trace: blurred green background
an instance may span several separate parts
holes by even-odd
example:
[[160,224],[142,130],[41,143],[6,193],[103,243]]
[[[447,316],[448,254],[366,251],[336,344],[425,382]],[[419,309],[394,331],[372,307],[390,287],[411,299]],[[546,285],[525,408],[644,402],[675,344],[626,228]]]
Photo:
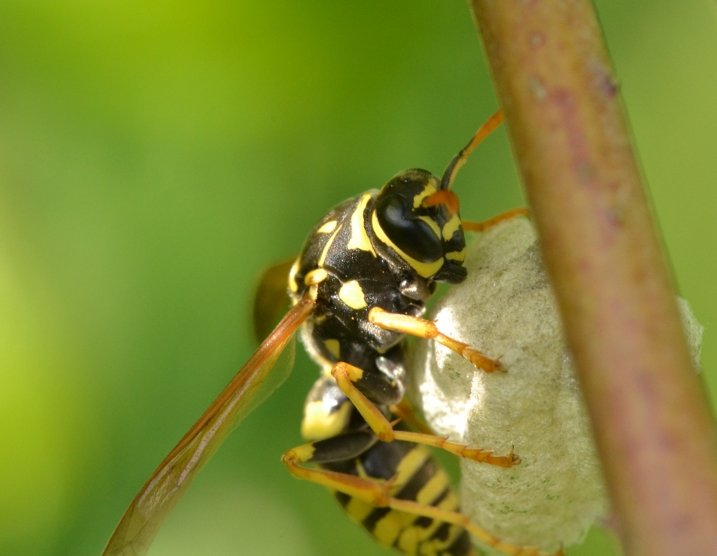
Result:
[[[0,426],[4,440],[0,462],[0,554],[98,554],[136,489],[253,350],[248,318],[254,281],[261,268],[297,252],[309,227],[335,202],[380,184],[401,169],[420,165],[438,172],[497,105],[465,2],[405,1],[382,2],[180,1],[3,0],[0,4]],[[717,31],[714,3],[708,0],[603,2],[597,4],[617,70],[658,218],[680,290],[708,328],[703,351],[704,377],[715,400],[717,345],[709,330],[717,318],[715,294],[717,223],[715,133],[717,129]],[[284,388],[248,418],[197,480],[157,538],[152,554],[213,554],[369,555],[385,553],[338,511],[332,499],[318,487],[289,478],[278,461],[281,451],[297,443],[303,399],[316,369],[303,357]],[[519,185],[503,129],[477,152],[456,183],[465,216],[478,220],[521,203]],[[613,554],[614,542],[598,531],[570,555]]]

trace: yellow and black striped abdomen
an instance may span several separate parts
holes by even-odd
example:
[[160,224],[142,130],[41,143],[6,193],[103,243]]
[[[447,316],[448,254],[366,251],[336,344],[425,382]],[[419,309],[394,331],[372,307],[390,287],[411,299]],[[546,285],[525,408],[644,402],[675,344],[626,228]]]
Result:
[[[386,443],[377,443],[358,458],[326,465],[325,467],[346,473],[392,482],[392,495],[396,498],[413,501],[458,512],[459,500],[446,473],[425,447],[400,441]],[[342,493],[336,493],[336,498],[351,518],[368,530],[380,544],[393,548],[408,555],[436,556],[440,555],[467,556],[474,553],[468,533],[462,527],[383,507],[377,507]]]

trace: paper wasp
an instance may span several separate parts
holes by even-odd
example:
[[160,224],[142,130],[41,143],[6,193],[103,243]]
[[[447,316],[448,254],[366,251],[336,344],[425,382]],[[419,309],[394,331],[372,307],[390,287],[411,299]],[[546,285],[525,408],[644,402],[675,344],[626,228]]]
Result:
[[[379,542],[406,554],[477,555],[469,536],[509,555],[539,555],[537,550],[505,543],[472,523],[459,511],[458,497],[426,446],[432,446],[466,458],[505,467],[519,463],[516,454],[495,455],[491,452],[454,443],[426,431],[414,432],[398,423],[405,386],[404,354],[406,335],[432,339],[457,352],[487,373],[500,369],[500,364],[471,346],[441,333],[433,322],[420,318],[437,282],[458,283],[464,279],[464,230],[481,230],[486,224],[461,222],[458,198],[450,188],[458,171],[474,148],[502,122],[498,111],[476,133],[468,144],[451,160],[441,179],[421,169],[408,170],[393,177],[380,191],[372,190],[343,202],[322,218],[310,233],[298,258],[290,265],[279,265],[268,273],[263,299],[281,298],[273,283],[279,274],[292,302],[291,308],[229,384],[157,468],[129,506],[105,549],[105,554],[140,554],[145,552],[162,521],[204,463],[243,417],[269,394],[268,379],[287,366],[281,355],[298,330],[310,356],[321,368],[322,372],[307,398],[301,430],[307,444],[286,451],[281,459],[294,476],[329,487],[348,514],[363,525]],[[506,213],[491,223],[514,214]]]

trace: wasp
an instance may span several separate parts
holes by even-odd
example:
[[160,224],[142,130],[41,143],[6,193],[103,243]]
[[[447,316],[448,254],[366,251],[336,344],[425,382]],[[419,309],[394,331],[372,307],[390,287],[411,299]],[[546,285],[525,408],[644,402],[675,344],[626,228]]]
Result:
[[501,370],[500,363],[474,347],[442,333],[432,321],[423,318],[425,305],[439,282],[460,283],[466,276],[464,263],[465,230],[480,230],[522,210],[509,212],[483,224],[461,221],[458,198],[451,188],[457,173],[475,147],[500,124],[503,115],[498,111],[478,130],[468,143],[451,161],[440,179],[424,169],[411,169],[394,176],[379,190],[371,190],[338,205],[325,215],[311,231],[298,257],[291,265],[280,265],[267,272],[262,299],[276,299],[276,276],[292,302],[289,310],[211,405],[160,464],[130,504],[109,541],[104,554],[144,554],[161,523],[196,474],[236,424],[271,391],[277,382],[276,377],[290,366],[287,347],[298,330],[308,353],[322,371],[307,397],[301,431],[306,443],[285,452],[281,459],[292,475],[330,488],[344,510],[380,543],[408,555],[445,555],[464,556],[477,554],[469,536],[508,555],[539,555],[537,549],[513,545],[488,533],[460,512],[458,496],[427,447],[437,448],[465,458],[507,468],[520,462],[516,454],[495,455],[491,451],[462,445],[432,434],[425,426],[412,431],[404,424],[413,421],[404,401],[406,336],[431,339],[462,355],[485,373]]

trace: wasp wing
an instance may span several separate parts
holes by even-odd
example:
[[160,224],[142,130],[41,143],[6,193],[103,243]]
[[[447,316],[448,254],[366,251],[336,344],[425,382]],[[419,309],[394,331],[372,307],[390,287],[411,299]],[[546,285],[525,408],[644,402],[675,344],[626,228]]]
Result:
[[287,280],[292,266],[296,260],[296,256],[267,268],[262,274],[255,290],[253,312],[253,321],[255,337],[258,343],[269,334],[281,317],[285,313],[289,303],[289,299],[287,295]]
[[161,463],[133,500],[117,526],[104,551],[103,555],[140,555],[145,554],[164,518],[186,489],[197,472],[219,446],[234,426],[271,393],[281,382],[276,380],[264,382],[273,369],[284,370],[287,377],[293,358],[293,350],[285,350],[299,326],[304,322],[314,308],[314,301],[305,295],[286,315],[194,425]]

